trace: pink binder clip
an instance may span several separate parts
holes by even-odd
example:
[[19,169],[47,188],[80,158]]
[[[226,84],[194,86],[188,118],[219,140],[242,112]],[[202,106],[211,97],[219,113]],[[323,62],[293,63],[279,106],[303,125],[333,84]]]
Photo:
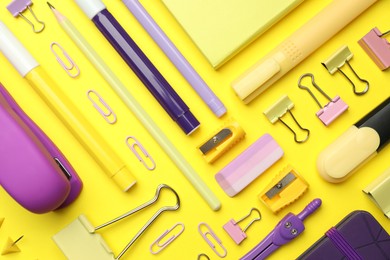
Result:
[[[61,45],[56,42],[52,42],[54,43],[51,43],[50,48],[53,54],[55,55],[56,59],[61,66],[71,78],[75,78],[76,77],[80,74],[80,70],[76,63],[73,60],[63,48]],[[62,60],[60,56],[56,51],[54,47],[56,46],[61,51],[66,60],[66,62]],[[71,72],[74,71],[73,73]]]
[[[156,239],[150,246],[150,251],[152,254],[156,254],[163,250],[166,247],[171,243],[179,236],[184,232],[185,227],[183,223],[179,222],[178,222],[171,228],[167,230]],[[180,227],[180,228],[179,232],[173,235],[164,242],[161,243],[161,242],[167,235],[173,231],[176,227]],[[157,251],[154,251],[154,248],[158,248]]]
[[[232,219],[223,226],[223,228],[229,235],[234,241],[236,244],[240,244],[247,236],[246,233],[245,233],[250,226],[256,221],[260,221],[261,219],[261,214],[259,210],[255,208],[252,208],[249,213],[244,217],[236,222],[236,221]],[[241,228],[238,224],[247,218],[251,215],[253,211],[256,211],[259,215],[259,217],[255,218],[243,229],[241,229]]]
[[[146,150],[136,138],[132,136],[128,136],[126,139],[126,144],[135,155],[137,158],[145,167],[146,168],[151,171],[155,169],[156,168],[156,164],[152,157],[150,155]],[[143,155],[146,159],[149,159],[150,163],[147,163],[143,157],[137,152],[136,147],[137,147],[142,151]],[[134,140],[132,144],[128,143],[130,139]]]
[[[343,113],[348,109],[348,105],[338,96],[332,99],[316,84],[314,79],[314,75],[310,73],[306,73],[300,77],[298,83],[298,87],[308,91],[318,105],[319,105],[320,109],[316,114],[317,116],[325,126],[327,126]],[[314,95],[312,91],[307,87],[301,84],[302,80],[307,77],[310,77],[312,85],[327,99],[330,101],[323,107],[316,97]]]
[[390,31],[383,33],[383,34],[375,27],[361,39],[358,42],[359,44],[368,55],[382,71],[390,67],[390,43],[386,39],[382,37],[390,33]]
[[[110,124],[114,124],[117,120],[116,114],[114,112],[111,108],[95,90],[89,90],[87,93],[88,98],[93,104],[93,105],[97,111],[101,114],[106,121],[106,122]],[[94,94],[98,99],[105,109],[107,111],[105,111],[100,107],[94,99],[91,94]]]
[[[226,256],[227,255],[227,251],[225,247],[222,244],[222,242],[213,231],[207,223],[203,222],[201,222],[198,226],[198,230],[202,237],[217,255],[222,258]],[[219,248],[210,240],[208,236],[212,237],[215,240],[219,246]],[[202,230],[202,226],[203,226],[207,229],[204,233]]]

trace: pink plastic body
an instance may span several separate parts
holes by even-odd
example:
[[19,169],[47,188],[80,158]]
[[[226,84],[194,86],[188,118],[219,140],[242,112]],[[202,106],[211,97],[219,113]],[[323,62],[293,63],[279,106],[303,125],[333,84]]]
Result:
[[317,117],[323,122],[323,124],[327,126],[348,109],[349,106],[338,96],[337,96],[323,108],[316,113]]
[[384,70],[390,67],[390,44],[386,38],[382,38],[382,33],[376,28],[374,28],[360,40],[358,42],[360,45],[381,70]]
[[271,135],[265,134],[256,141],[248,148],[218,173],[215,176],[216,180],[218,183],[228,196],[232,197],[236,195],[266,170],[282,157],[284,153],[282,149],[272,137]]
[[247,236],[232,218],[231,220],[224,225],[223,228],[235,242],[236,244],[240,244]]

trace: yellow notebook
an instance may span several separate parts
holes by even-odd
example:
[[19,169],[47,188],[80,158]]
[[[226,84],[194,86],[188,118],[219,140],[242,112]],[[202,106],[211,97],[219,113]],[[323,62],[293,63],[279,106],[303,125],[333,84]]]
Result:
[[221,66],[241,50],[302,2],[304,0],[162,0],[167,7],[201,51],[215,69]]

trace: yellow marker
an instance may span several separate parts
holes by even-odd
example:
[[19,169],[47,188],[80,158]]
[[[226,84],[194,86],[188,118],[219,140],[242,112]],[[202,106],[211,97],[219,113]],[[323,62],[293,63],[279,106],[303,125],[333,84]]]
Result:
[[291,166],[287,166],[287,167],[283,169],[259,195],[258,198],[274,213],[275,213],[296,200],[308,189],[309,185]]
[[126,191],[137,182],[129,170],[114,151],[85,118],[69,98],[60,90],[55,83],[45,72],[31,55],[2,22],[0,22],[0,50],[13,65],[23,77],[25,77],[34,89],[56,115],[96,161],[107,174],[123,191]]

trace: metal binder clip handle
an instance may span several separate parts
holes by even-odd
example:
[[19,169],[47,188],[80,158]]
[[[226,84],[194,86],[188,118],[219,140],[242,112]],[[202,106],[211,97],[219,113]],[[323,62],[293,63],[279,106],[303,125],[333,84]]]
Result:
[[[87,93],[88,98],[92,103],[95,108],[103,117],[106,121],[106,122],[110,124],[114,124],[117,120],[116,114],[115,113],[111,108],[98,93],[94,90],[88,90]],[[95,101],[91,94],[94,94],[98,99],[103,106],[103,108],[107,111],[104,111],[100,105]]]
[[[179,236],[184,232],[185,227],[183,223],[179,222],[178,222],[171,228],[167,230],[156,239],[150,246],[150,251],[152,254],[156,254],[163,250],[166,247],[171,243]],[[162,240],[167,237],[167,235],[173,231],[176,227],[181,227],[178,233],[175,234],[170,237],[164,242],[161,243]],[[156,251],[154,251],[153,248],[156,247],[159,249]]]
[[[225,247],[222,244],[222,242],[213,231],[207,223],[203,222],[201,222],[198,226],[198,230],[202,237],[217,255],[222,258],[226,256],[227,255],[227,251]],[[222,251],[222,253],[218,251],[218,250],[215,244],[210,240],[208,236],[212,237],[217,243]],[[202,230],[202,226],[205,226],[207,229],[207,231],[203,232]]]
[[[33,30],[35,33],[39,33],[43,31],[45,27],[45,23],[37,18],[31,7],[32,3],[33,4],[31,0],[13,0],[7,7],[8,11],[15,17],[19,16],[24,19],[27,23],[31,25]],[[36,21],[37,22],[41,24],[41,28],[37,30],[35,27],[34,23],[29,20],[28,18],[23,15],[23,12],[27,9],[28,9]]]
[[[54,43],[51,43],[50,48],[53,54],[55,55],[56,59],[61,66],[71,78],[74,78],[80,75],[80,70],[76,63],[74,61],[68,54],[61,45],[56,42],[52,42]],[[57,46],[57,48],[59,48],[66,60],[66,63],[63,59],[62,60],[60,56],[56,51],[54,47]],[[71,72],[74,71],[74,73]]]
[[[135,155],[137,158],[145,167],[146,168],[151,171],[155,169],[156,168],[156,164],[154,160],[146,150],[137,139],[133,136],[128,136],[126,139],[126,144]],[[142,152],[144,157],[150,160],[150,165],[147,163],[146,162],[144,158],[137,152],[136,147],[138,147]],[[131,143],[130,145],[129,141],[131,138],[133,141],[132,145]]]

